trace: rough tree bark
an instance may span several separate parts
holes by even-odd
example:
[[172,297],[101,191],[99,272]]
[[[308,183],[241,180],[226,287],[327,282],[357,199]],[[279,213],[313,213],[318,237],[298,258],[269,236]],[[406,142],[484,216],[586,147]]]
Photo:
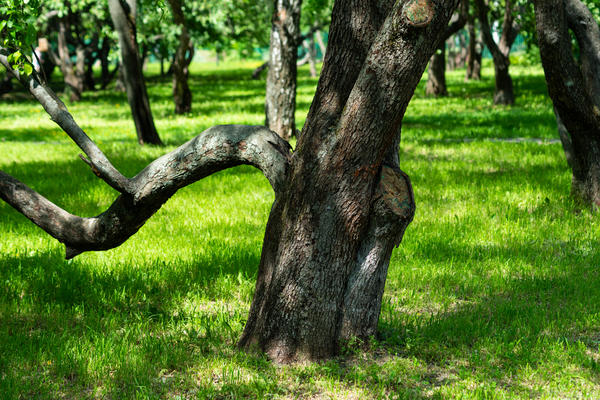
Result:
[[[535,0],[536,27],[540,51],[549,93],[553,101],[567,160],[572,168],[573,175],[572,184],[572,191],[575,197],[590,205],[600,208],[600,28],[588,8],[579,0]],[[580,48],[579,63],[574,59],[569,28],[573,32]]]
[[121,52],[121,64],[127,96],[136,128],[139,144],[162,144],[155,126],[149,102],[141,65],[136,35],[136,0],[108,0],[109,8],[112,21],[118,35]]
[[483,37],[486,46],[492,54],[495,71],[495,85],[494,104],[499,105],[512,105],[515,101],[513,82],[509,72],[510,61],[509,57],[511,48],[520,30],[520,28],[514,17],[513,1],[509,0],[505,0],[505,5],[504,16],[502,24],[502,32],[498,43],[494,40],[488,18],[489,10],[487,0],[475,0],[476,7]]
[[82,218],[68,213],[9,175],[0,171],[0,197],[56,239],[65,244],[67,258],[72,258],[86,251],[110,249],[121,244],[138,230],[178,189],[223,169],[242,164],[249,164],[261,169],[277,193],[284,184],[289,161],[289,144],[275,134],[264,127],[233,125],[217,126],[209,129],[172,152],[154,161],[133,178],[129,179],[116,170],[99,148],[76,123],[64,104],[54,93],[34,76],[22,76],[9,66],[6,49],[0,48],[0,63],[29,90],[52,118],[84,152],[87,157],[81,156],[82,160],[90,166],[93,172],[121,194],[106,212],[92,218]]
[[274,0],[274,5],[270,41],[269,64],[266,86],[266,98],[265,102],[266,124],[270,129],[276,132],[286,140],[296,133],[295,116],[296,105],[297,49],[300,33],[300,16],[302,0]]
[[[134,178],[128,179],[116,170],[97,147],[75,123],[60,100],[33,77],[23,77],[12,71],[88,156],[84,159],[98,175],[122,194],[106,212],[94,218],[81,218],[67,213],[8,175],[0,173],[0,196],[46,231],[67,245],[67,256],[72,257],[86,250],[102,249],[117,245],[133,233],[179,188],[218,170],[242,163],[255,165],[263,171],[273,186],[276,196],[267,225],[254,298],[240,345],[245,348],[257,346],[278,362],[321,359],[336,355],[341,342],[356,337],[365,340],[376,333],[383,291],[392,249],[399,244],[414,214],[415,205],[409,178],[399,168],[398,149],[403,116],[430,57],[439,44],[459,0],[411,0],[366,2],[362,0],[337,0],[333,10],[330,44],[315,97],[295,153],[291,156],[285,141],[265,128],[237,126],[215,127],[171,153],[156,160]],[[0,63],[11,69],[0,48]]]
[[444,34],[443,40],[437,50],[431,58],[428,70],[428,78],[426,86],[426,94],[438,97],[443,97],[448,96],[446,80],[446,41],[453,35],[465,26],[469,11],[469,0],[461,0],[461,5],[459,10],[447,28]]
[[174,57],[173,66],[173,93],[175,105],[175,114],[181,114],[190,113],[192,104],[192,95],[188,84],[189,70],[189,66],[193,57],[193,44],[188,30],[183,11],[181,0],[168,0],[172,11],[174,23],[180,27],[181,31],[179,38],[179,44]]
[[342,341],[355,337],[365,339],[376,333],[383,289],[392,248],[399,243],[415,209],[409,179],[398,169],[397,146],[400,126],[405,110],[430,57],[438,46],[458,1],[402,1],[368,2],[356,0],[340,0],[334,4],[329,46],[315,97],[295,153],[285,190],[277,197],[268,221],[254,299],[240,344],[245,347],[257,346],[274,359],[282,362],[306,359],[317,359],[334,355]]
[[467,25],[469,40],[467,51],[467,64],[465,80],[481,80],[482,52],[483,46],[479,36],[476,32],[475,19],[473,14],[469,14]]

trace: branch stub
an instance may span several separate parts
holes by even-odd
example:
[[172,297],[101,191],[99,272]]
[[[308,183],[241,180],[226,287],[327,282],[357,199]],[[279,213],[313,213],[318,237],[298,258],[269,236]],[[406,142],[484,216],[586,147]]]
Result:
[[409,25],[416,27],[424,27],[428,25],[433,19],[435,12],[430,0],[411,0],[404,6],[403,16],[407,21]]

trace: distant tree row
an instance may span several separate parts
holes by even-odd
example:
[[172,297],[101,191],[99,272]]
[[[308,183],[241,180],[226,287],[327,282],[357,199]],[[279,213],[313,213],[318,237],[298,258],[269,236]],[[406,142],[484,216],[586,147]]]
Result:
[[[71,101],[79,101],[86,90],[105,89],[114,82],[117,90],[126,90],[140,143],[162,144],[154,124],[143,77],[142,67],[150,57],[159,60],[161,73],[173,75],[173,93],[175,114],[183,114],[192,111],[192,94],[188,86],[189,66],[197,48],[215,50],[217,58],[227,50],[233,51],[248,57],[257,49],[268,48],[271,42],[277,47],[276,37],[269,34],[272,26],[277,26],[277,18],[290,16],[292,23],[280,37],[291,34],[288,52],[293,52],[294,68],[297,62],[298,47],[303,47],[315,75],[315,33],[327,28],[331,12],[331,0],[305,0],[303,7],[305,17],[300,25],[300,9],[302,1],[296,0],[296,9],[281,13],[287,6],[287,1],[267,0],[195,0],[191,1],[173,0],[152,1],[148,0],[83,0],[79,1],[61,0],[39,1],[39,8],[30,11],[29,22],[35,29],[36,40],[31,42],[31,60],[43,79],[50,79],[53,69],[58,68],[64,80],[65,91]],[[293,96],[295,100],[295,70],[291,79],[294,83],[279,79],[282,58],[269,61],[266,66],[277,64],[270,71],[266,93],[272,93],[274,85],[287,88],[293,87]],[[282,120],[289,107],[285,105],[267,108],[267,125],[276,127],[268,121]],[[6,4],[5,9],[0,8],[0,15],[5,14],[6,20],[12,23],[9,13],[12,8],[19,9],[19,1],[3,0]],[[284,136],[293,134],[292,122],[275,130]],[[8,91],[12,86],[9,78],[0,82],[0,91]],[[94,74],[94,68],[100,65],[100,74]],[[322,43],[320,33],[316,44]]]

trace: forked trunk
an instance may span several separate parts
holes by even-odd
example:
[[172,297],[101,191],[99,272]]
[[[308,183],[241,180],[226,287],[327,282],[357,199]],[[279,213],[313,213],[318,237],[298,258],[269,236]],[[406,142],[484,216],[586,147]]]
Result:
[[426,94],[438,97],[448,96],[445,73],[446,73],[446,46],[445,41],[437,50],[431,58],[428,70],[428,78],[426,86]]
[[[485,0],[475,0],[478,16],[480,22],[483,39],[492,56],[495,69],[495,85],[494,104],[499,105],[514,105],[515,99],[512,79],[509,72],[511,48],[521,28],[516,21],[513,14],[516,13],[517,4],[511,0],[505,0],[503,22],[502,21],[501,35],[497,44],[496,42],[488,18],[489,11],[488,2]],[[523,7],[519,5],[519,10]]]
[[288,139],[295,134],[296,128],[295,122],[297,73],[297,47],[300,34],[300,13],[302,0],[274,0],[274,4],[270,42],[269,65],[266,87],[266,98],[265,102],[266,124],[270,129],[278,134],[284,139]]
[[414,202],[409,178],[398,168],[398,146],[403,115],[430,57],[438,46],[458,1],[436,2],[428,0],[379,2],[379,7],[356,0],[340,0],[334,6],[329,47],[315,97],[291,164],[285,187],[276,197],[267,226],[254,299],[240,345],[244,347],[257,346],[275,360],[281,362],[321,359],[335,355],[343,341],[355,337],[367,339],[376,333],[384,285],[392,250],[400,241],[414,213]]

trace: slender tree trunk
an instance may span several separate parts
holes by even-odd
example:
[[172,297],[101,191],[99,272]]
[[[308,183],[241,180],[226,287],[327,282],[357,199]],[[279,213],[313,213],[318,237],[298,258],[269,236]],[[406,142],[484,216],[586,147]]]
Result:
[[269,128],[286,140],[292,137],[296,131],[295,121],[296,101],[297,57],[297,47],[300,34],[300,15],[302,0],[274,0],[274,5],[270,43],[270,51],[269,66],[266,87],[266,98],[265,102],[266,124]]
[[0,81],[0,95],[11,92],[13,89],[12,79],[9,74],[6,74]]
[[174,58],[173,67],[173,93],[175,105],[175,114],[181,114],[190,113],[192,104],[192,95],[188,84],[189,70],[189,64],[192,58],[187,56],[188,51],[192,51],[192,44],[190,35],[188,31],[182,8],[181,0],[168,0],[172,10],[174,23],[180,27],[181,31],[179,38],[179,44]]
[[468,16],[469,0],[461,0],[461,5],[460,9],[455,15],[451,23],[447,26],[441,41],[437,50],[433,55],[429,64],[428,81],[426,87],[426,94],[439,97],[448,96],[445,73],[446,73],[446,41],[457,32],[464,27]]
[[509,72],[510,61],[508,56],[494,57],[495,84],[494,104],[501,105],[509,105],[514,104],[515,100],[513,86],[513,82]]
[[325,59],[327,47],[323,39],[323,34],[321,30],[316,30],[315,32],[316,44],[318,45],[320,52],[321,50],[322,58]]
[[[572,186],[573,195],[585,203],[600,208],[600,111],[600,44],[600,28],[588,8],[579,0],[535,0],[536,26],[541,57],[550,96],[553,101],[561,138],[567,159],[573,173]],[[572,50],[571,39],[568,29],[572,29],[580,49],[579,61],[575,61]]]
[[65,87],[71,101],[75,102],[81,100],[81,96],[84,88],[84,66],[85,64],[83,48],[78,46],[76,54],[76,66],[73,65],[68,46],[68,35],[70,35],[70,26],[67,20],[67,15],[59,20],[58,25],[58,45],[57,43],[58,56],[56,61],[58,62],[64,79]]
[[297,62],[297,66],[299,67],[309,63],[310,72],[310,76],[314,78],[317,76],[316,65],[316,51],[315,47],[314,38],[310,38],[303,41],[303,46],[306,51],[305,57]]
[[306,46],[307,50],[309,67],[310,71],[310,76],[314,78],[317,77],[316,58],[316,50],[315,46],[314,35],[310,35],[312,36],[308,38]]
[[426,66],[439,42],[458,1],[379,2],[378,6],[358,0],[340,0],[334,4],[329,48],[314,100],[292,161],[286,187],[277,195],[267,226],[254,299],[240,345],[247,347],[257,346],[279,362],[325,358],[336,354],[340,343],[354,337],[365,339],[376,333],[384,284],[392,248],[399,243],[413,215],[414,205],[410,181],[399,169],[397,151],[402,117]]
[[426,94],[438,97],[443,97],[448,96],[445,73],[446,73],[446,43],[443,42],[432,57],[429,63],[428,74],[428,78],[426,86]]
[[496,81],[495,85],[494,104],[499,105],[514,105],[515,99],[512,79],[509,72],[511,47],[515,40],[519,32],[520,28],[516,23],[513,14],[513,4],[512,0],[505,0],[504,16],[502,26],[502,31],[499,43],[495,42],[488,19],[489,9],[485,0],[475,0],[484,41],[492,55],[494,64]]
[[154,124],[142,71],[136,37],[136,0],[109,0],[109,8],[114,27],[118,34],[122,60],[121,67],[128,99],[137,132],[138,142],[142,144],[162,144]]
[[467,25],[469,40],[467,51],[467,59],[466,64],[467,64],[465,80],[481,80],[482,47],[482,45],[476,32],[474,17],[470,16]]
[[101,88],[104,90],[113,80],[119,69],[118,63],[111,72],[110,67],[109,56],[111,45],[111,41],[106,37],[102,39],[102,44],[99,50],[99,58],[101,66]]

